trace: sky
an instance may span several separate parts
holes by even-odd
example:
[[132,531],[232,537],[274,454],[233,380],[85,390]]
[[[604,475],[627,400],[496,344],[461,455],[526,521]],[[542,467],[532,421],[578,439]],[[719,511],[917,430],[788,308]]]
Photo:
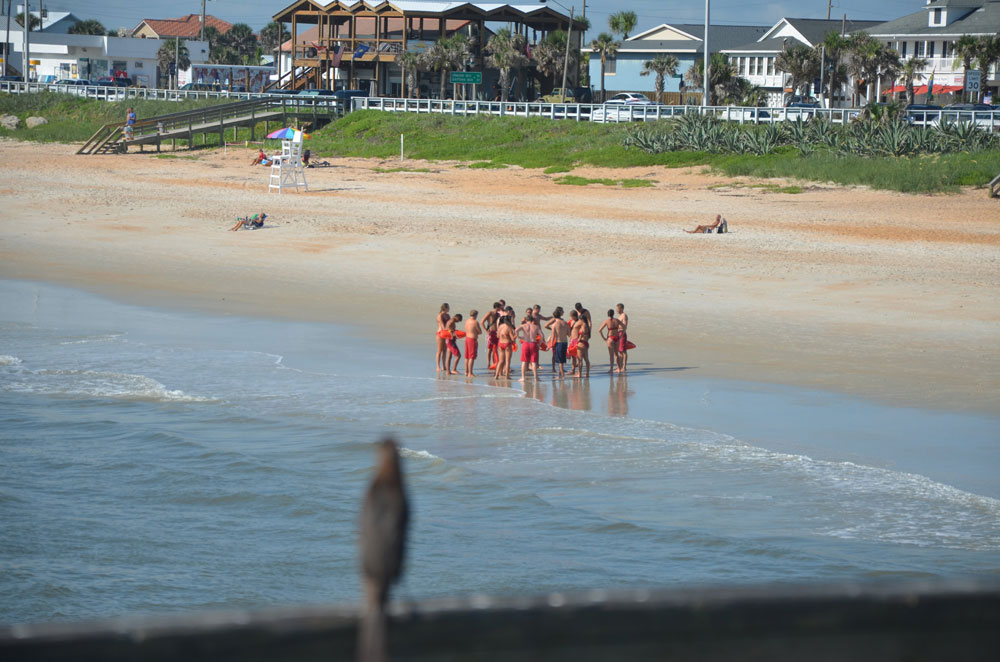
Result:
[[[201,0],[46,0],[43,4],[48,9],[73,12],[80,19],[97,18],[107,29],[134,28],[143,18],[172,18],[201,11]],[[592,30],[605,30],[609,14],[623,10],[633,10],[638,18],[637,33],[664,23],[704,23],[705,0],[589,0],[585,13],[591,21]],[[712,24],[772,25],[783,17],[806,18],[826,18],[828,0],[711,0]],[[257,31],[270,21],[273,14],[291,4],[293,0],[207,0],[207,13],[231,22],[245,22]],[[845,12],[849,18],[861,20],[889,20],[921,10],[925,0],[832,0],[831,18],[840,18]],[[580,14],[582,1],[577,5],[577,0],[557,0],[568,9],[573,5]],[[535,4],[525,0],[518,0],[510,4]],[[555,0],[548,0],[552,7],[560,9]],[[31,9],[37,9],[37,0],[31,0]],[[13,0],[15,6],[24,0]]]

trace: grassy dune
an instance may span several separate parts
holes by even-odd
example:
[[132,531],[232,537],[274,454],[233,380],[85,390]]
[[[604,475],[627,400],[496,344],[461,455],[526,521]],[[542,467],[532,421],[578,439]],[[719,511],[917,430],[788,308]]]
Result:
[[[651,154],[622,146],[628,124],[599,124],[531,118],[475,116],[471,117],[361,111],[352,113],[314,133],[309,146],[317,156],[346,156],[388,158],[399,156],[400,134],[405,137],[405,154],[408,158],[435,161],[461,161],[479,169],[515,165],[527,168],[545,168],[548,173],[567,173],[582,165],[613,168],[637,166],[685,167],[703,165],[730,176],[775,177],[848,185],[860,185],[911,193],[952,192],[964,186],[981,187],[1000,172],[1000,151],[894,158],[843,157],[821,149],[804,157],[796,148],[784,147],[766,156],[716,154],[686,151]],[[34,129],[0,130],[0,135],[22,140],[83,142],[104,123],[123,119],[127,106],[133,106],[140,118],[217,104],[217,100],[105,102],[56,93],[25,95],[0,94],[0,114],[44,116],[50,124]],[[243,129],[226,140],[249,140],[249,130]],[[206,146],[217,146],[218,135],[207,135]],[[582,184],[574,179],[563,183]]]

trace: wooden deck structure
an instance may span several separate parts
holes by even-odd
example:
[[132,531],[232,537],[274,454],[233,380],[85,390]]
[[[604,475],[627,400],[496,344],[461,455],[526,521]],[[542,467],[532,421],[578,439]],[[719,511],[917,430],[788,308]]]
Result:
[[[375,96],[394,96],[390,87],[401,74],[395,64],[397,55],[404,52],[420,53],[442,38],[463,31],[475,40],[475,52],[466,69],[483,72],[485,65],[484,45],[492,32],[487,24],[501,24],[525,36],[527,44],[536,43],[551,31],[568,29],[571,18],[542,4],[486,4],[397,0],[378,2],[334,0],[325,4],[320,0],[299,0],[274,15],[273,21],[290,25],[291,70],[279,72],[279,79],[275,86],[290,89],[314,88],[335,89],[335,69],[343,70],[337,77],[345,88],[369,90],[370,83],[375,82]],[[574,20],[571,43],[579,49],[584,23]],[[315,27],[315,36],[302,43],[302,33]]]

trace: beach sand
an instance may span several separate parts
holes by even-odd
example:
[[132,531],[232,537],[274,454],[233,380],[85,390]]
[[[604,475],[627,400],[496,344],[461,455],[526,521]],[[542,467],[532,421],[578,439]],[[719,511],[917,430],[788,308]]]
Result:
[[[759,187],[760,181],[707,174],[700,168],[576,169],[577,176],[650,179],[654,188],[566,187],[539,170],[473,170],[456,164],[332,158],[333,167],[308,170],[310,193],[267,194],[268,169],[248,166],[255,152],[239,149],[118,156],[76,156],[75,146],[0,142],[0,277],[50,281],[146,304],[346,324],[375,339],[427,347],[428,372],[432,371],[434,316],[443,300],[456,312],[484,311],[500,296],[520,310],[537,302],[547,311],[582,300],[599,323],[613,303],[624,302],[631,317],[632,366],[668,378],[723,378],[834,390],[891,404],[994,413],[1000,410],[1000,205],[978,189],[954,195],[909,195],[813,184],[799,194],[778,193]],[[261,211],[269,215],[268,226],[258,231],[227,232],[236,217]],[[717,212],[729,219],[729,235],[690,235],[681,231],[712,220]],[[607,355],[595,345],[593,359],[606,364]],[[377,172],[402,167],[430,172]]]

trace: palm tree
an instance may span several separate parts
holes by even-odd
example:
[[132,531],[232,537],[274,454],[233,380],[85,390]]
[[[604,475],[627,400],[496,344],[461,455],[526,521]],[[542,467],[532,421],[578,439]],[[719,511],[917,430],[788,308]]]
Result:
[[[878,56],[878,69],[876,75],[878,81],[888,81],[890,89],[895,80],[899,78],[903,65],[898,53],[895,49],[880,45]],[[878,87],[879,90],[885,89],[881,84]]]
[[187,48],[182,40],[177,44],[178,39],[168,39],[161,46],[157,52],[158,63],[161,73],[169,71],[170,64],[175,62],[176,56],[176,69],[179,71],[186,71],[191,65]]
[[[463,33],[456,32],[451,37],[446,40],[446,45],[451,58],[451,65],[450,70],[456,71],[459,70],[466,71],[468,62],[473,58],[475,51],[475,42],[473,38]],[[464,100],[466,87],[463,85],[459,90]]]
[[507,28],[499,29],[487,42],[485,50],[489,54],[485,61],[488,65],[499,70],[500,76],[499,82],[501,93],[501,101],[506,101],[508,92],[511,69],[525,66],[529,60],[524,53],[526,42],[525,38],[521,34],[513,33]]
[[655,88],[658,102],[662,103],[664,88],[664,81],[667,76],[672,77],[676,75],[676,71],[679,64],[677,58],[672,55],[659,54],[653,60],[644,62],[640,75],[645,76],[652,73],[656,75],[655,84]]
[[[269,53],[277,49],[282,43],[290,38],[289,32],[282,23],[272,21],[262,28],[259,35],[259,41],[262,48]],[[206,27],[206,34],[208,29]]]
[[967,80],[969,70],[972,69],[973,62],[979,59],[981,44],[978,38],[968,35],[964,35],[955,42],[953,49],[953,54],[956,59],[952,68],[956,68],[960,60],[963,67],[963,78]]
[[852,35],[849,40],[847,63],[848,72],[854,79],[858,88],[856,92],[860,93],[860,86],[864,85],[865,89],[864,97],[871,100],[870,87],[873,81],[878,77],[883,65],[884,53],[884,46],[865,32],[860,32]]
[[823,74],[827,97],[830,101],[830,107],[833,107],[833,102],[838,92],[848,81],[848,73],[847,68],[843,61],[849,45],[848,39],[835,30],[827,33],[821,45],[820,55],[826,60],[820,64],[825,67]]
[[420,58],[417,53],[407,51],[396,56],[396,64],[401,68],[401,77],[403,84],[402,97],[407,99],[407,89],[412,97],[417,88],[417,75],[420,65]]
[[252,28],[247,23],[236,23],[224,35],[226,44],[235,52],[239,60],[245,57],[253,54],[258,45],[258,39]]
[[915,99],[914,84],[914,79],[923,79],[924,75],[920,71],[924,70],[928,64],[928,59],[914,57],[909,59],[904,62],[900,70],[900,76],[904,81],[907,104],[913,104]]
[[552,78],[552,87],[558,87],[565,61],[565,53],[567,33],[561,30],[554,30],[546,35],[532,50],[531,58],[536,62],[537,70],[544,75]]
[[979,68],[982,72],[983,81],[990,80],[989,72],[1000,60],[1000,36],[995,35],[993,36],[984,36],[980,37],[980,49],[977,59]]
[[472,42],[466,35],[458,33],[448,37],[442,38],[421,54],[423,68],[433,71],[439,71],[441,76],[440,85],[440,98],[444,100],[446,86],[449,72],[463,65],[472,50]]
[[607,59],[616,55],[620,44],[610,33],[602,32],[590,45],[592,50],[600,54],[601,70],[601,98],[602,102],[606,100],[605,87],[605,72]]
[[752,107],[763,106],[766,100],[766,94],[764,90],[757,86],[750,83],[747,79],[737,76],[733,76],[731,83],[725,86],[728,95],[723,99],[725,104]]
[[608,20],[610,29],[612,33],[622,35],[622,40],[627,40],[630,32],[634,29],[637,23],[637,17],[634,11],[619,11],[610,15]]
[[[718,100],[732,96],[734,90],[740,85],[738,76],[729,60],[724,54],[716,52],[711,54],[709,64],[710,68],[709,77],[709,105],[714,105]],[[691,86],[700,89],[704,81],[704,58],[697,58],[690,69],[686,72],[685,77]]]
[[[34,31],[39,29],[42,23],[41,19],[37,16],[33,14],[30,14],[28,31]],[[16,15],[15,22],[22,27],[24,26],[24,13],[22,12]]]
[[819,76],[820,66],[818,54],[812,49],[801,44],[787,46],[775,59],[774,66],[776,70],[781,71],[789,76],[793,94],[798,93],[800,89],[807,93],[809,84]]
[[[87,35],[104,35],[108,32],[103,25],[95,19],[81,20],[67,30],[68,34]],[[117,36],[117,30],[114,35]]]

